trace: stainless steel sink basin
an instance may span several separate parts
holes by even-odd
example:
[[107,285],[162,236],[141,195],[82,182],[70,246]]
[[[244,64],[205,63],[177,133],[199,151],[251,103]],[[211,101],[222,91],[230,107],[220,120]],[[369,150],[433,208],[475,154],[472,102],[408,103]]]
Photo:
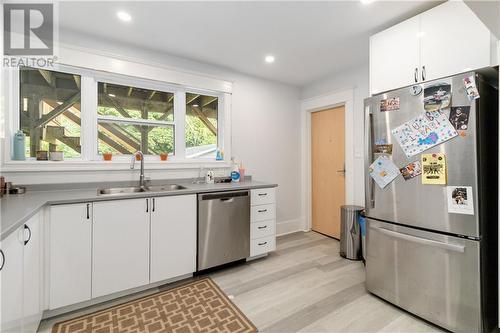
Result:
[[139,187],[133,187],[111,188],[106,188],[98,189],[98,195],[111,195],[126,194],[146,192],[162,192],[179,190],[186,189],[186,187],[180,185],[174,184],[169,184],[165,185],[154,185],[143,188]]
[[155,192],[172,191],[186,189],[186,187],[180,185],[174,184],[169,184],[167,185],[155,185],[149,186],[147,187],[147,191]]
[[103,195],[126,194],[127,193],[135,193],[146,192],[146,189],[139,187],[124,187],[122,188],[103,188],[98,190],[98,194]]

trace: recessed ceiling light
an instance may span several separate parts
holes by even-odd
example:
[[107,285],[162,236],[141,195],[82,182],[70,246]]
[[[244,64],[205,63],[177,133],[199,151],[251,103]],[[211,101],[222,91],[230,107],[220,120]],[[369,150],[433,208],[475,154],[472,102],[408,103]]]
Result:
[[116,97],[116,95],[111,93],[109,93],[108,96],[111,97]]
[[130,22],[132,18],[130,14],[129,13],[122,11],[120,11],[116,14],[119,19],[125,22]]
[[371,3],[375,1],[376,0],[360,0],[362,4],[366,5]]
[[272,55],[267,55],[265,58],[265,62],[268,63],[274,63],[275,61],[275,57]]

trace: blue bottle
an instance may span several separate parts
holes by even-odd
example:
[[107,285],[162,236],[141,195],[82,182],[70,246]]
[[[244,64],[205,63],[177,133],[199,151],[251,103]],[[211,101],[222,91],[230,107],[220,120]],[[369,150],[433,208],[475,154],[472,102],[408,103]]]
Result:
[[26,159],[25,154],[25,134],[20,130],[14,134],[13,139],[13,151],[12,160],[24,160]]

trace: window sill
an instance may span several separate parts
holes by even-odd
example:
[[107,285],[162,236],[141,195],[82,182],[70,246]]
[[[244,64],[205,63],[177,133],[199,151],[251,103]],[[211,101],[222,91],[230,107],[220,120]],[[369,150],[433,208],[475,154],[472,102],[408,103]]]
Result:
[[[69,171],[125,171],[130,170],[130,159],[125,160],[101,161],[85,161],[77,160],[73,161],[69,160],[61,161],[38,161],[34,160],[18,161],[8,161],[3,163],[1,167],[1,172],[51,172],[58,171],[62,172]],[[228,161],[217,161],[209,160],[205,161],[199,160],[176,160],[174,159],[166,161],[149,161],[145,158],[145,170],[175,170],[207,168],[228,168],[232,164]],[[137,163],[135,168],[138,168]]]

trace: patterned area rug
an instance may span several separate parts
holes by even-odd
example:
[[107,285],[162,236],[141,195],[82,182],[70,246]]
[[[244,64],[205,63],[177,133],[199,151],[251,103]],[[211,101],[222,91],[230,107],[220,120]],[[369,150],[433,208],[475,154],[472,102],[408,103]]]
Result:
[[256,328],[251,322],[226,296],[210,278],[205,278],[165,291],[90,314],[55,324],[51,333],[133,333],[176,332],[182,333],[195,332],[216,332],[249,333],[257,332]]

